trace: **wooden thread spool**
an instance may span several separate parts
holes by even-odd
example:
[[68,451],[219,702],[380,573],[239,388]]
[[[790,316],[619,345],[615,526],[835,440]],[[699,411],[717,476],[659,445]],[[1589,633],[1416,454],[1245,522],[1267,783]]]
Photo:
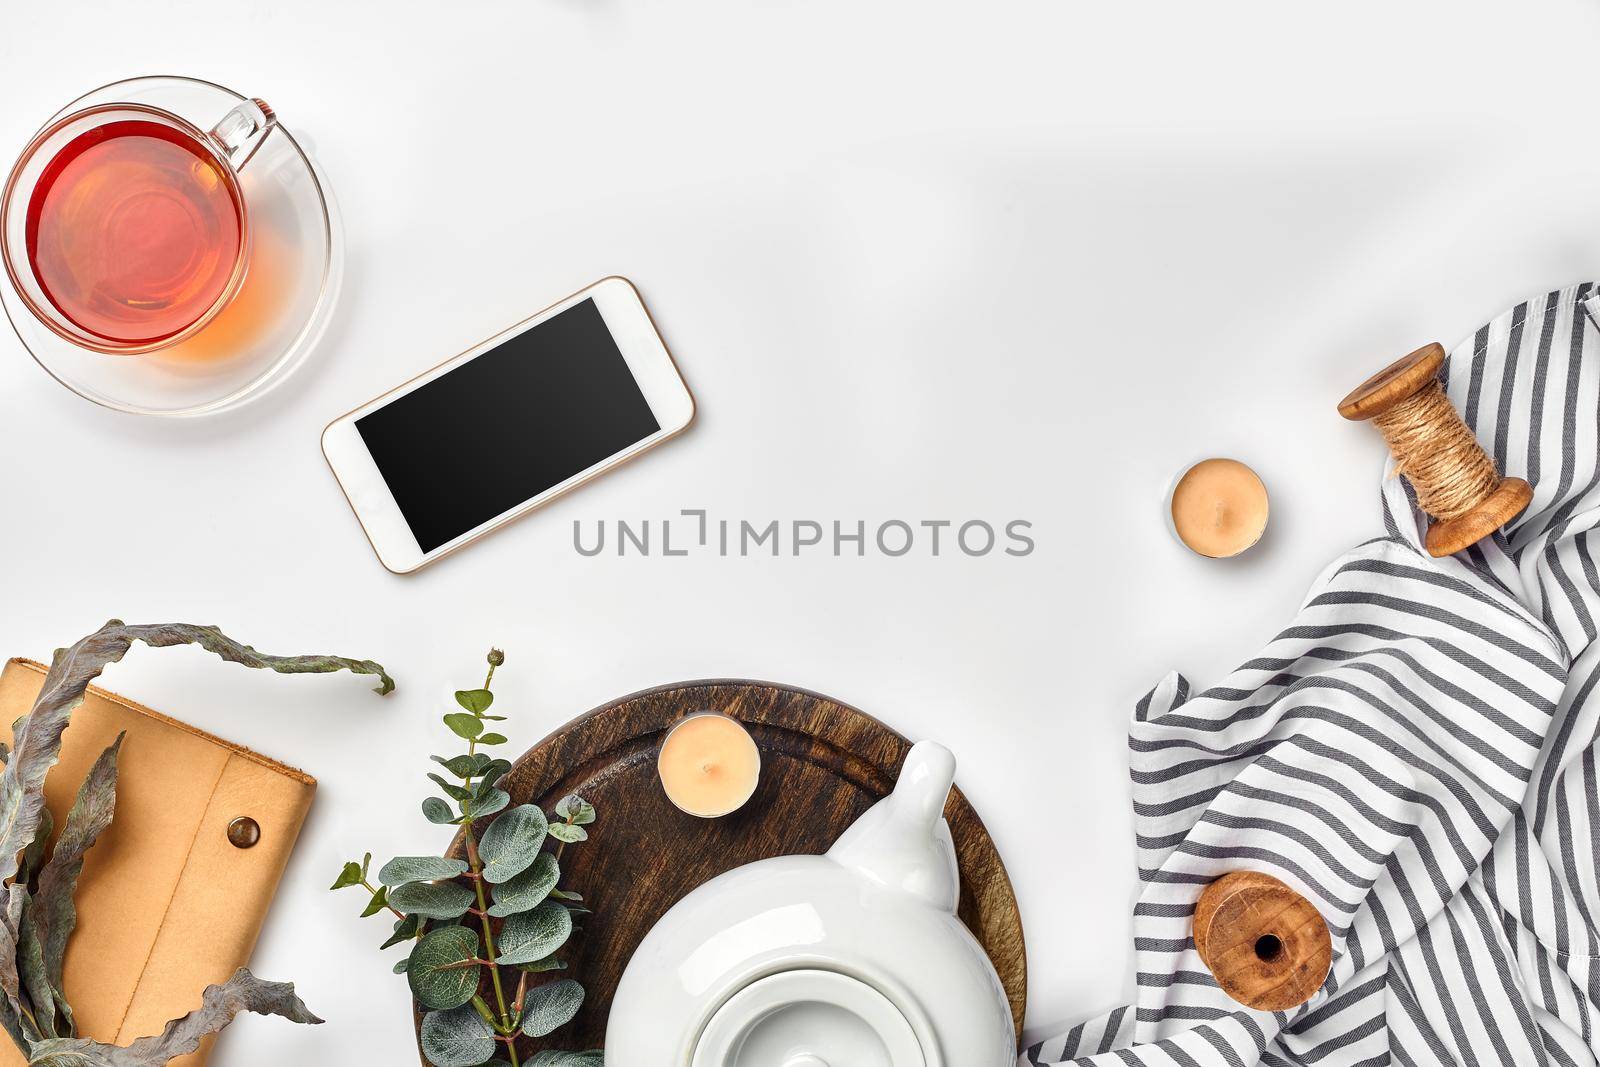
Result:
[[1521,478],[1504,478],[1444,394],[1437,376],[1446,356],[1442,346],[1434,342],[1409,354],[1359,385],[1339,405],[1340,414],[1353,421],[1373,420],[1389,444],[1398,468],[1417,492],[1419,506],[1434,519],[1425,536],[1425,546],[1433,557],[1451,556],[1484,538],[1520,514],[1532,499],[1532,487]]
[[1225,993],[1244,1006],[1265,1011],[1286,1011],[1306,1002],[1323,986],[1332,962],[1331,938],[1325,920],[1311,903],[1274,877],[1255,871],[1234,871],[1212,882],[1201,894],[1194,914],[1193,937],[1197,951]]

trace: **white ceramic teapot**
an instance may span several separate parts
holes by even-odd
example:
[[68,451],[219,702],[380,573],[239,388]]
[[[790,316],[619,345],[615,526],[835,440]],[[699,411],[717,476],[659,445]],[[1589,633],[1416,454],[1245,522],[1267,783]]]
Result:
[[784,856],[739,867],[702,885],[667,912],[641,943],[622,976],[608,1019],[606,1060],[622,1067],[1014,1067],[1018,1053],[1006,991],[980,945],[956,916],[958,872],[950,831],[941,813],[954,776],[954,756],[944,747],[924,741],[911,748],[894,791],[848,828],[824,856]]

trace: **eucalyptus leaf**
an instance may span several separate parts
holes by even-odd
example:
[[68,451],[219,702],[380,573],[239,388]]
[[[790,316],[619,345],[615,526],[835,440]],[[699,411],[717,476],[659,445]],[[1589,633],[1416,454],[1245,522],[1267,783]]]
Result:
[[432,919],[453,919],[465,913],[472,905],[474,898],[473,891],[464,886],[451,882],[413,882],[396,887],[388,897],[388,904],[405,915],[412,915]]
[[434,1067],[477,1067],[494,1054],[496,1045],[492,1028],[470,1004],[447,1011],[432,1011],[424,1015],[421,1027],[420,1042],[422,1053]]
[[587,825],[593,823],[596,817],[596,811],[592,804],[575,794],[569,794],[561,799],[555,807],[555,813],[560,817],[576,825]]
[[489,883],[503,883],[526,870],[539,854],[547,829],[547,821],[544,812],[537,805],[523,804],[502,813],[484,833],[478,847],[483,876]]
[[492,894],[494,902],[488,910],[488,914],[495,917],[504,917],[533,908],[547,899],[559,880],[559,866],[553,854],[542,851],[527,869],[504,883],[493,885]]
[[136,640],[155,647],[195,643],[225,660],[281,673],[313,673],[346,670],[380,677],[379,693],[391,692],[395,684],[378,663],[327,656],[283,657],[264,655],[223,635],[217,628],[187,624],[129,625],[114,619],[68,648],[57,650],[34,705],[15,732],[13,755],[0,775],[0,883],[12,878],[18,872],[18,855],[35,837],[39,827],[45,775],[59,759],[61,738],[73,711],[84,699],[88,686],[110,665],[121,659]]
[[391,936],[380,945],[380,951],[408,940],[414,939],[420,926],[420,917],[415,915],[408,915],[396,920]]
[[581,894],[575,892],[558,889],[553,889],[550,894],[551,897],[561,901],[580,902],[584,899]]
[[562,979],[534,988],[528,992],[522,1006],[521,1030],[530,1037],[543,1037],[571,1020],[582,1005],[585,993],[583,987],[573,979]]
[[565,843],[581,842],[587,839],[587,833],[581,826],[560,822],[549,824],[548,831],[549,836]]
[[470,963],[479,953],[479,936],[468,927],[450,926],[429,931],[412,950],[407,976],[412,993],[425,1007],[436,1010],[446,1010],[464,1005],[471,999],[479,984],[479,967]]
[[486,689],[456,691],[455,698],[460,706],[475,716],[485,712],[493,704],[494,696],[492,692]]
[[414,882],[422,882],[454,877],[467,871],[468,866],[464,861],[428,856],[403,856],[393,858],[379,870],[379,883],[392,888]]
[[572,931],[572,918],[563,906],[547,900],[530,911],[513,915],[506,920],[497,939],[498,960],[507,964],[529,963],[551,955],[565,944]]
[[472,790],[448,781],[436,773],[431,772],[426,776],[435,783],[446,795],[459,802],[467,801],[473,796]]
[[496,788],[486,789],[481,798],[462,802],[463,816],[477,819],[498,813],[507,807],[510,801],[509,794]]
[[508,740],[505,735],[495,732],[490,732],[482,734],[476,738],[477,743],[484,745],[498,745],[505,744]]
[[383,911],[388,904],[388,896],[387,887],[380,886],[373,894],[369,902],[361,913],[361,918],[369,917]]
[[334,883],[330,886],[330,890],[336,890],[360,884],[362,880],[362,869],[360,863],[350,861],[345,863]]
[[408,954],[396,962],[392,968],[392,973],[397,974],[402,974],[407,973],[410,963],[410,955]]
[[603,1050],[592,1050],[577,1052],[549,1050],[536,1053],[532,1059],[523,1061],[524,1067],[605,1067]]
[[110,825],[114,814],[118,757],[124,734],[119,734],[115,741],[98,757],[82,783],[49,859],[41,870],[29,911],[37,937],[48,983],[57,988],[61,987],[63,962],[68,940],[77,923],[74,895],[86,852]]
[[430,822],[443,825],[452,824],[457,821],[456,812],[442,798],[430,796],[422,801],[421,808],[424,815]]
[[474,753],[472,754],[461,754],[453,757],[447,758],[436,755],[430,757],[433,761],[442,765],[458,778],[464,779],[477,777],[481,766],[487,764],[491,758],[486,754]]
[[490,759],[479,772],[485,782],[497,783],[504,774],[510,770],[511,766],[510,761],[503,759]]
[[483,729],[483,722],[473,715],[459,712],[443,715],[443,721],[457,736],[469,741],[477,738]]
[[171,1060],[197,1050],[203,1040],[224,1027],[243,1011],[281,1016],[297,1023],[321,1023],[295,994],[292,983],[267,982],[257,978],[242,967],[225,983],[207,987],[200,1008],[167,1024],[161,1035],[141,1038],[126,1046],[109,1045],[84,1038],[56,1038],[34,1043],[28,1062],[31,1067],[162,1067]]
[[527,963],[515,965],[519,970],[530,973],[540,973],[563,970],[567,969],[567,963],[554,956],[549,956]]

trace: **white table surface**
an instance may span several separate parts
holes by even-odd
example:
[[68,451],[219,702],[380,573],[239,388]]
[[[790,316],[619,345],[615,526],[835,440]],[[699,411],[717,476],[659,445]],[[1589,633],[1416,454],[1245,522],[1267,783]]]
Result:
[[[242,1020],[219,1045],[218,1063],[410,1063],[407,993],[355,895],[324,891],[345,857],[437,849],[444,836],[416,812],[450,690],[473,682],[491,642],[508,650],[497,688],[518,750],[589,706],[655,683],[717,675],[777,679],[833,695],[957,751],[961,780],[1007,858],[1029,935],[1031,1032],[1107,1009],[1130,993],[1129,909],[1135,886],[1123,731],[1132,702],[1168,668],[1207,685],[1274,633],[1325,562],[1379,530],[1380,439],[1332,410],[1349,386],[1419,342],[1457,340],[1521,297],[1599,274],[1600,141],[1590,128],[1600,8],[1589,0],[1146,3],[841,3],[597,0],[222,3],[145,2],[14,5],[0,40],[0,145],[17,147],[53,109],[95,84],[137,73],[194,73],[267,98],[312,147],[337,192],[349,248],[345,295],[323,348],[286,386],[238,413],[202,421],[151,421],[94,408],[53,384],[8,333],[0,340],[0,452],[4,457],[0,651],[41,657],[108,618],[213,622],[266,650],[378,657],[401,682],[385,702],[350,677],[279,679],[217,664],[198,652],[136,650],[106,684],[316,774],[321,790],[253,961],[259,974],[294,979],[326,1027]],[[637,281],[700,401],[699,423],[681,440],[409,580],[381,570],[324,465],[316,435],[329,418],[609,272]],[[580,558],[571,547],[574,521],[661,518],[694,506],[731,520],[1029,519],[1039,546],[1030,557]],[[1219,565],[1177,548],[1160,520],[1160,495],[1179,466],[1210,453],[1254,463],[1274,493],[1269,538],[1245,559]]]

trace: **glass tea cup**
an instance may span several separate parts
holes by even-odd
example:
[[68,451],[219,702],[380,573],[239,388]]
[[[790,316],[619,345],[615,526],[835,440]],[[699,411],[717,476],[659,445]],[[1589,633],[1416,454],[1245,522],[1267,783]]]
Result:
[[142,103],[106,103],[73,112],[47,125],[23,150],[0,195],[0,255],[15,292],[38,321],[68,342],[104,354],[140,354],[164,349],[196,335],[226,307],[243,285],[252,246],[249,212],[239,175],[277,119],[263,100],[245,100],[207,132],[168,110]]

